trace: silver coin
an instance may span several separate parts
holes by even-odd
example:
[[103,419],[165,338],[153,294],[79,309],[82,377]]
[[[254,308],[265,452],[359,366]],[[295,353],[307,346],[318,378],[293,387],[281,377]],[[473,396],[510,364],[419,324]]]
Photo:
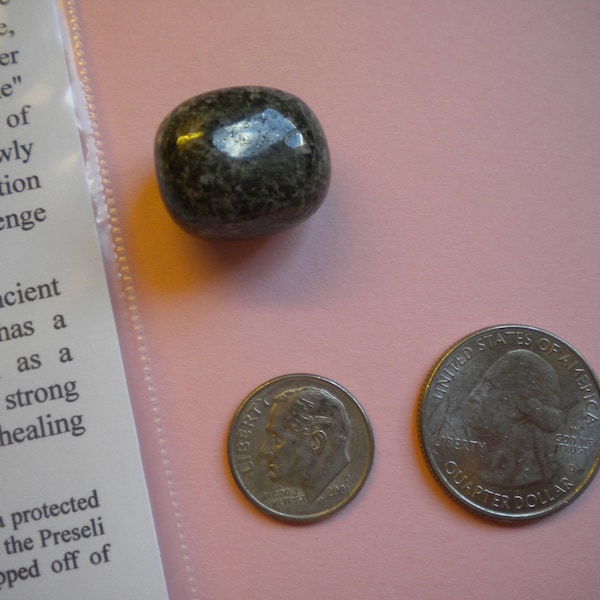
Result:
[[338,384],[323,377],[306,374],[288,374],[268,381],[252,392],[240,406],[231,423],[228,441],[228,455],[230,467],[237,484],[250,501],[267,514],[286,521],[307,522],[324,518],[344,506],[357,495],[367,478],[373,461],[374,445],[372,430],[366,414],[355,398]]
[[546,331],[527,326],[503,325],[478,331],[460,341],[443,356],[430,375],[423,390],[418,419],[420,441],[426,459],[435,477],[452,496],[466,507],[484,516],[507,521],[523,521],[548,515],[568,505],[583,492],[596,472],[600,455],[600,403],[597,379],[583,357],[565,341]]

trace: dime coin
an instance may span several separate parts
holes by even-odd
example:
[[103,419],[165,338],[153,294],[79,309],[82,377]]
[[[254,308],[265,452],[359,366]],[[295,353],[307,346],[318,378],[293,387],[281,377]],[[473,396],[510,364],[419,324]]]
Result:
[[503,325],[478,331],[460,341],[445,354],[434,368],[423,389],[418,419],[420,441],[426,459],[435,477],[456,500],[481,515],[507,521],[523,521],[551,514],[569,504],[582,493],[596,472],[600,454],[600,400],[597,380],[583,357],[565,341],[546,331],[527,326]]
[[252,392],[243,402],[232,420],[228,441],[228,457],[231,470],[238,485],[250,501],[267,514],[286,521],[309,522],[324,518],[344,506],[356,496],[367,478],[373,461],[374,443],[371,427],[365,412],[353,396],[338,384],[323,377],[306,374],[287,374],[268,381]]

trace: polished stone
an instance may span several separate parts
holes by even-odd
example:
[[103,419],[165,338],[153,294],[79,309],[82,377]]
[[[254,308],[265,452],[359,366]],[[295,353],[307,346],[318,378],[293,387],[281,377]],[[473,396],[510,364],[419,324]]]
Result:
[[176,107],[163,121],[157,132],[155,146],[155,165],[161,195],[169,213],[184,230],[202,237],[240,239],[273,234],[302,222],[315,212],[325,199],[330,181],[330,158],[325,135],[314,113],[302,100],[288,93],[270,88],[245,86],[212,91],[190,99]]

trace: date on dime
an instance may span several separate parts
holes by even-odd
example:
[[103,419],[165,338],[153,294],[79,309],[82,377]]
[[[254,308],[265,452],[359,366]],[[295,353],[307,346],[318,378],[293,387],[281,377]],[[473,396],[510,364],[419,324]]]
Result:
[[597,471],[600,454],[600,403],[598,382],[584,358],[565,341],[546,331],[527,326],[503,325],[478,331],[460,341],[439,360],[424,386],[419,407],[418,428],[422,450],[433,474],[447,492],[466,507],[481,515],[505,521],[524,521],[548,515],[568,505],[584,491]]
[[228,440],[228,459],[233,476],[242,491],[251,502],[270,516],[291,522],[310,522],[324,518],[346,505],[357,495],[367,478],[373,461],[374,441],[371,427],[365,412],[355,398],[337,383],[320,376],[305,374],[287,374],[268,381],[252,392],[243,402],[232,420]]

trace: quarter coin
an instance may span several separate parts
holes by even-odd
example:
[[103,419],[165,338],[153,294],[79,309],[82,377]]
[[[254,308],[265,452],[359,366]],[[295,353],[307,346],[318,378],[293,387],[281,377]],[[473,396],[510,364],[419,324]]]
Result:
[[357,494],[367,479],[373,461],[374,441],[371,427],[365,412],[356,399],[340,385],[324,377],[307,374],[287,374],[268,381],[256,389],[244,400],[232,420],[228,440],[228,459],[233,476],[241,490],[251,502],[264,512],[279,519],[296,522],[311,522],[328,516],[349,503]]
[[597,379],[584,358],[565,341],[546,331],[529,326],[503,325],[477,331],[457,343],[438,362],[425,384],[420,401],[418,427],[422,449],[431,471],[446,491],[463,505],[481,515],[506,521],[524,521],[548,515],[568,505],[584,491],[597,471],[600,454],[600,399]]

